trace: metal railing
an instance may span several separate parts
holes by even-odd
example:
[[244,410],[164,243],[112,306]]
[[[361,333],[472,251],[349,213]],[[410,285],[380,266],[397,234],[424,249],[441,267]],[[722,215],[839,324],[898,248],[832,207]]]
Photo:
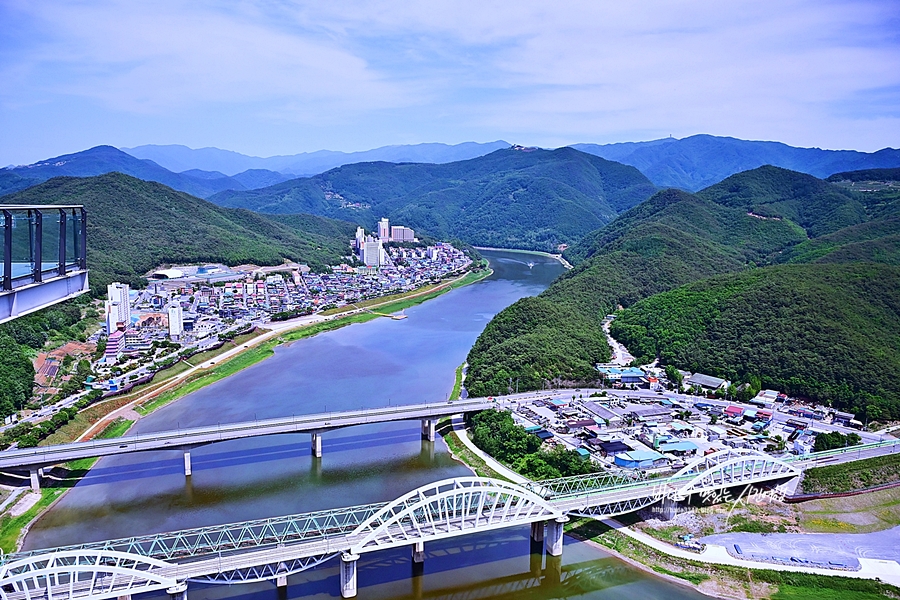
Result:
[[63,277],[72,272],[86,270],[86,211],[82,205],[0,205],[0,238],[2,242],[3,253],[0,265],[0,294],[28,285],[45,281],[57,277]]

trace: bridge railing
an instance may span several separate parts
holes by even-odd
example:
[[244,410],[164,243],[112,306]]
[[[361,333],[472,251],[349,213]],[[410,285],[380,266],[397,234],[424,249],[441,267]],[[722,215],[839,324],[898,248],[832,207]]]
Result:
[[42,282],[47,279],[66,275],[69,271],[86,270],[86,213],[82,205],[0,205],[0,236],[3,256],[0,262],[0,279],[2,292],[8,292],[25,285]]
[[779,459],[788,462],[799,462],[814,461],[819,459],[866,451],[867,450],[896,446],[900,447],[900,439],[895,440],[886,440],[853,446],[849,446],[822,451],[799,455],[790,455]]
[[21,459],[35,459],[53,461],[58,456],[71,451],[127,448],[136,449],[141,444],[171,443],[175,449],[179,443],[191,438],[204,437],[209,439],[193,441],[200,443],[214,442],[220,439],[231,439],[239,437],[244,432],[251,434],[258,430],[284,428],[288,430],[298,426],[315,426],[325,429],[353,424],[377,423],[393,416],[410,414],[410,418],[419,418],[419,413],[451,414],[487,404],[480,401],[473,402],[459,401],[453,403],[441,402],[430,404],[392,406],[372,409],[303,415],[188,428],[156,433],[141,434],[108,439],[101,439],[50,446],[0,451],[0,465],[6,465]]
[[366,520],[385,507],[387,502],[363,505],[227,524],[195,528],[178,531],[80,544],[50,549],[44,549],[0,555],[0,566],[20,560],[53,552],[84,551],[116,551],[139,555],[159,560],[202,558],[212,555],[224,555],[230,552],[255,548],[273,547],[302,540],[350,533]]

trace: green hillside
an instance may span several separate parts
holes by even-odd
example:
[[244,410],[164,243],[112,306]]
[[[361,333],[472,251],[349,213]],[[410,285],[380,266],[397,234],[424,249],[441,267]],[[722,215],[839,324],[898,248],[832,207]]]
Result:
[[376,162],[347,165],[310,178],[297,179],[259,190],[219,193],[209,199],[223,206],[239,207],[267,213],[309,213],[353,221],[372,229],[378,218],[385,217],[437,238],[455,238],[476,245],[555,251],[560,243],[570,244],[613,219],[617,214],[643,201],[655,191],[653,185],[635,169],[567,148],[557,150],[521,149],[500,150],[478,158],[446,164],[397,164]]
[[[634,355],[648,361],[659,355],[663,363],[720,374],[738,382],[761,379],[766,385],[794,393],[805,394],[855,410],[866,404],[876,406],[871,414],[900,416],[900,389],[887,381],[898,350],[897,266],[900,262],[900,222],[892,189],[863,193],[774,167],[763,167],[732,177],[695,195],[667,189],[585,238],[565,253],[576,266],[536,298],[511,305],[489,324],[470,352],[467,384],[472,395],[503,392],[510,377],[520,377],[519,389],[539,388],[548,381],[579,383],[595,378],[594,364],[609,357],[600,326],[604,315],[627,306],[614,331]],[[580,337],[555,334],[570,331],[576,322]],[[814,264],[773,266],[785,262]]]
[[650,297],[621,312],[611,327],[612,332],[643,364],[659,357],[662,363],[720,376],[735,382],[746,382],[757,376],[763,386],[810,397],[872,418],[900,418],[900,382],[892,375],[900,369],[900,268],[866,263],[837,265],[799,265],[771,267],[707,279]]
[[88,213],[88,262],[92,290],[101,294],[109,282],[120,281],[140,285],[140,276],[161,264],[187,262],[221,262],[231,265],[246,263],[265,265],[280,264],[286,258],[319,267],[335,262],[349,252],[348,243],[355,229],[353,224],[305,215],[282,215],[275,218],[245,210],[227,209],[156,183],[139,180],[118,172],[87,178],[60,177],[5,197],[4,202],[19,204],[84,204]]
[[505,392],[510,377],[519,379],[519,389],[539,389],[548,382],[581,382],[595,379],[594,364],[609,359],[609,350],[600,326],[603,317],[621,306],[626,306],[659,292],[718,273],[738,271],[806,238],[804,231],[789,221],[764,220],[748,216],[745,211],[718,205],[686,192],[666,190],[630,210],[576,248],[583,262],[561,277],[537,298],[521,300],[494,317],[469,352],[467,386],[472,396]]
[[789,219],[804,228],[811,237],[819,237],[846,227],[862,223],[868,219],[864,204],[857,194],[811,176],[772,166],[766,166],[734,175],[717,184],[698,192],[699,196],[721,205],[739,208],[764,218],[780,218]]

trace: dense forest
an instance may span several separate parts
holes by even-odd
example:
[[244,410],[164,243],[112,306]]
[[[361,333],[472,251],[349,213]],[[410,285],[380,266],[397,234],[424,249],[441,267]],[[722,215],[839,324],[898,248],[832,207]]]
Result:
[[157,183],[144,181],[117,172],[88,178],[60,177],[5,197],[4,202],[18,204],[84,204],[88,213],[88,262],[92,292],[102,296],[109,282],[120,281],[142,288],[144,273],[163,264],[190,262],[220,262],[230,265],[242,264],[275,265],[289,259],[307,263],[315,269],[336,263],[347,254],[355,226],[349,223],[308,215],[263,215],[244,210],[223,208]]
[[292,180],[263,189],[240,192],[225,191],[209,199],[224,206],[245,208],[266,213],[302,212],[349,220],[370,228],[382,216],[438,238],[458,238],[474,245],[555,251],[560,243],[573,243],[589,232],[612,220],[617,214],[641,202],[654,193],[655,187],[636,169],[568,148],[555,150],[525,149],[499,150],[479,158],[444,164],[370,162],[343,166],[313,177]]
[[[695,195],[673,190],[663,191],[586,237],[564,254],[577,265],[537,297],[520,301],[495,316],[469,353],[468,389],[473,396],[503,393],[518,379],[520,389],[590,382],[596,378],[593,366],[610,356],[600,325],[605,315],[631,305],[647,322],[624,316],[615,326],[631,351],[647,361],[659,355],[664,363],[720,374],[739,382],[761,377],[770,387],[805,395],[861,412],[868,405],[870,418],[899,416],[898,391],[888,380],[883,357],[898,350],[895,269],[900,253],[896,192],[862,193],[782,169],[764,167],[734,176]],[[694,285],[659,296],[653,296],[697,281],[696,287],[719,281],[745,282],[746,291],[728,296],[728,312],[717,294],[697,298]],[[701,338],[698,333],[717,310],[724,316]],[[680,333],[664,344],[656,337],[660,330]],[[766,266],[784,263],[814,263],[795,267]],[[677,324],[677,329],[666,329],[669,320]],[[646,305],[659,310],[637,309]]]
[[753,218],[740,209],[724,207],[682,191],[666,190],[627,212],[574,249],[573,257],[582,263],[562,276],[539,297],[520,300],[493,318],[469,352],[467,387],[472,396],[505,393],[510,380],[519,380],[519,389],[535,389],[567,382],[589,382],[596,378],[595,364],[609,359],[609,349],[600,325],[604,316],[650,295],[715,274],[740,270],[806,237],[802,230],[790,222]]
[[839,265],[798,265],[770,267],[710,278],[647,298],[620,312],[610,329],[615,338],[625,344],[640,363],[647,363],[658,357],[661,363],[720,376],[736,383],[748,382],[756,376],[764,387],[782,390],[792,395],[812,397],[836,407],[877,420],[885,418],[900,419],[900,381],[884,374],[900,370],[900,268],[863,262]]

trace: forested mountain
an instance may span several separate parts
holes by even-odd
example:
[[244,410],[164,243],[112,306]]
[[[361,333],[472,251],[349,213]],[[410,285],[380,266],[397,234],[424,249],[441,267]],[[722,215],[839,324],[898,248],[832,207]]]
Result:
[[346,152],[323,150],[312,152],[262,158],[216,148],[193,149],[180,145],[146,145],[122,150],[138,158],[149,159],[173,171],[179,172],[191,169],[218,171],[234,176],[244,171],[262,169],[300,176],[311,176],[347,164],[377,161],[391,162],[444,163],[470,159],[511,146],[505,141],[496,141],[488,143],[467,142],[454,145],[435,143],[387,146],[366,151]]
[[276,265],[289,258],[316,267],[335,262],[349,253],[349,242],[356,228],[353,224],[307,215],[263,215],[244,210],[223,208],[157,183],[144,181],[118,172],[87,178],[60,177],[3,198],[5,202],[19,204],[84,204],[88,214],[88,262],[92,290],[101,293],[111,281],[129,282],[134,286],[141,285],[140,276],[163,263],[216,261],[231,265],[245,263]]
[[790,394],[816,398],[842,410],[847,410],[873,419],[900,419],[900,380],[891,375],[900,369],[900,267],[867,263],[833,265],[798,265],[771,267],[707,279],[647,298],[620,313],[610,331],[642,364],[659,357],[662,363],[720,376],[733,381],[748,381],[756,376],[762,386],[782,390]]
[[864,205],[856,194],[812,176],[772,166],[764,166],[759,168],[734,175],[697,193],[702,197],[724,206],[739,208],[760,217],[771,218],[786,218],[803,227],[811,237],[818,237],[868,220]]
[[239,207],[267,213],[302,212],[350,220],[372,229],[377,218],[383,217],[439,238],[457,238],[474,245],[493,246],[555,251],[558,244],[575,241],[651,195],[655,187],[635,169],[566,148],[552,151],[516,148],[497,151],[475,159],[445,164],[396,164],[380,162],[347,165],[314,177],[293,180],[263,189],[244,192],[223,192],[209,199],[224,206]]
[[815,148],[796,148],[777,142],[753,141],[707,135],[696,135],[681,139],[670,138],[644,142],[601,145],[591,144],[574,144],[576,149],[636,167],[659,187],[675,187],[691,191],[699,190],[721,181],[731,175],[765,165],[773,165],[823,178],[838,172],[862,169],[900,167],[900,150],[888,148],[872,153],[842,150],[838,151]]
[[[892,202],[840,188],[805,175],[768,166],[735,176],[696,195],[674,190],[663,191],[582,240],[565,254],[576,266],[537,297],[520,301],[500,313],[486,328],[470,352],[467,385],[472,395],[504,392],[510,377],[519,379],[519,389],[539,388],[548,381],[584,382],[596,378],[595,363],[605,361],[609,354],[600,326],[604,315],[665,291],[723,273],[748,271],[779,293],[793,282],[805,285],[821,269],[822,277],[837,271],[836,284],[853,282],[881,297],[885,295],[871,278],[896,274],[890,268],[875,267],[844,270],[824,263],[868,261],[896,264],[899,253],[897,221],[891,212]],[[792,323],[797,313],[785,313],[782,332],[794,327],[809,330],[808,344],[828,345],[833,341],[817,326],[808,328],[810,318],[826,324],[833,316],[826,301],[819,303],[811,290],[805,320]],[[828,400],[833,399],[834,379],[824,386],[803,388]],[[753,268],[787,261],[815,262],[802,270],[780,267]],[[734,295],[736,305],[743,303],[746,314],[757,314],[751,295]],[[870,380],[865,389],[857,379],[857,388],[880,398],[885,387]],[[682,308],[695,327],[705,318],[685,303]],[[738,344],[739,329],[720,330],[720,334],[733,336],[727,343]],[[827,351],[817,365],[827,364],[838,355]],[[741,363],[719,365],[717,373],[739,368]],[[849,226],[835,231],[838,215],[843,215]],[[734,375],[763,377],[747,368]],[[773,356],[771,360],[797,366],[786,357]],[[872,342],[878,348],[894,347],[894,342]],[[885,312],[876,321],[894,326]],[[783,372],[773,375],[764,376],[782,382]],[[665,317],[653,326],[666,329]],[[858,345],[868,344],[864,336],[857,338]],[[690,364],[677,361],[676,366],[690,368]],[[633,344],[640,336],[634,333],[629,339]],[[861,315],[869,309],[860,303]],[[676,361],[674,353],[663,358]],[[767,326],[761,319],[756,327]],[[745,319],[741,327],[751,327]]]
[[805,239],[805,233],[792,222],[757,219],[736,208],[724,207],[685,192],[670,189],[659,193],[591,236],[579,250],[580,265],[562,276],[538,297],[521,300],[504,310],[489,323],[469,353],[467,387],[472,395],[495,394],[504,391],[510,377],[519,379],[519,389],[540,389],[545,381],[590,381],[596,378],[595,364],[609,359],[609,351],[601,327],[602,318],[617,308],[688,282],[720,273],[741,270],[751,263],[763,261],[781,249]]

